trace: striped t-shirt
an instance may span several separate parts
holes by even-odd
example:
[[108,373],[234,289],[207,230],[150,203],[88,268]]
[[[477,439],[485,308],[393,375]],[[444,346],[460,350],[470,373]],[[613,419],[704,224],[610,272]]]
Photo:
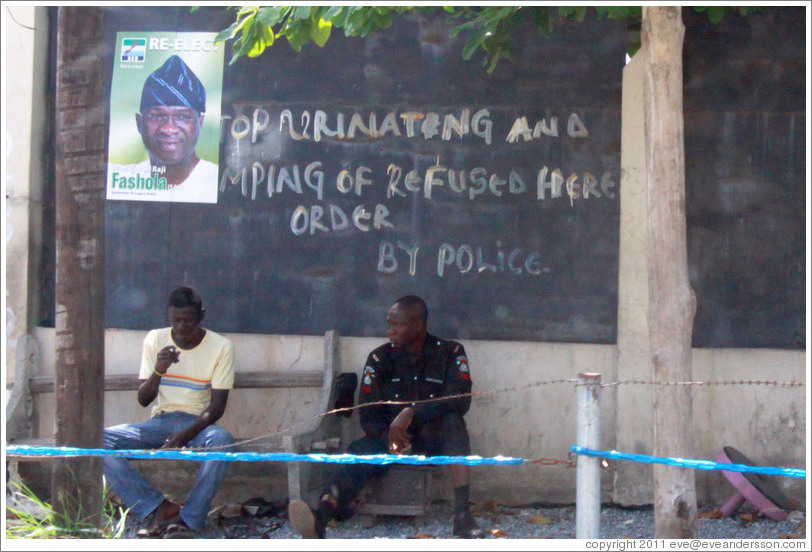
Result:
[[[206,333],[200,344],[192,349],[180,349],[179,362],[171,365],[161,380],[157,398],[152,409],[152,416],[165,412],[181,411],[199,415],[207,409],[211,400],[211,389],[233,389],[234,373],[234,352],[232,343],[227,338],[207,329]],[[171,328],[162,328],[149,331],[144,340],[139,378],[148,380],[154,369],[158,352],[168,345],[176,345],[171,336]]]

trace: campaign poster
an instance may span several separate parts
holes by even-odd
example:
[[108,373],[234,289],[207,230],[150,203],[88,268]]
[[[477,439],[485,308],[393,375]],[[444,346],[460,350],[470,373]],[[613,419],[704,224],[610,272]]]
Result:
[[117,32],[111,93],[109,148],[106,194],[108,200],[175,202],[214,204],[218,198],[219,151],[219,133],[224,57],[224,45],[214,43],[215,32]]

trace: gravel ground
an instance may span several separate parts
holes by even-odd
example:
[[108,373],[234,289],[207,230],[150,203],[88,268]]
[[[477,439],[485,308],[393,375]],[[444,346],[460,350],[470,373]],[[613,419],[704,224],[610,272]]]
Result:
[[[575,506],[543,507],[511,507],[495,504],[473,505],[472,512],[482,528],[489,532],[489,539],[575,539]],[[337,539],[409,539],[424,538],[451,539],[451,507],[446,501],[437,501],[431,505],[429,513],[418,525],[409,517],[381,516],[372,528],[366,528],[360,516],[355,516],[349,520],[331,523],[327,530],[327,537]],[[709,507],[699,507],[698,537],[704,539],[804,539],[806,535],[806,520],[803,512],[791,512],[786,520],[779,522],[760,516],[757,511],[747,510],[745,505],[732,518],[719,518],[720,512]],[[198,538],[213,539],[299,539],[286,518],[284,507],[278,514],[259,517],[240,515],[238,508],[232,508],[236,515],[230,515],[225,511],[210,516],[204,531],[198,534]],[[649,539],[654,537],[654,513],[652,508],[629,509],[612,506],[603,506],[599,525],[601,538],[614,539]],[[127,537],[133,537],[137,528],[132,526],[127,532]]]

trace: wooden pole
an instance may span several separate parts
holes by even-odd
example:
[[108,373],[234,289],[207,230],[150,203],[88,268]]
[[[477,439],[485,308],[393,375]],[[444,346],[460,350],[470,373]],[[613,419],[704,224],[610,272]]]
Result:
[[[104,218],[106,149],[105,68],[107,64],[105,57],[103,11],[98,8],[76,7],[59,7],[57,19],[56,102],[56,250],[56,425],[55,436],[57,446],[101,447],[104,421]],[[55,460],[52,477],[52,504],[64,521],[81,522],[98,526],[101,519],[103,489],[101,459],[92,457]]]
[[[692,330],[696,300],[689,281],[686,230],[682,52],[684,31],[680,6],[659,7],[644,6],[641,40],[646,62],[644,96],[647,144],[646,148],[648,201],[649,314],[650,344],[654,380],[658,382],[692,381]],[[690,469],[656,464],[654,470],[655,534],[657,538],[695,538],[697,534],[697,510],[694,472]],[[691,388],[684,385],[655,385],[653,390],[654,456],[693,458],[692,422],[693,418]]]

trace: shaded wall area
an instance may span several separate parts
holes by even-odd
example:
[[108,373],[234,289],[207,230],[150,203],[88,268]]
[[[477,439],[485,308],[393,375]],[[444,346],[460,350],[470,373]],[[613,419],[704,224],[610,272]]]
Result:
[[805,10],[801,7],[772,9],[751,18],[729,13],[717,26],[684,8],[686,31],[684,46],[686,182],[690,276],[698,304],[692,341],[695,347],[738,347],[800,349],[806,348],[806,266],[807,130],[806,123]]

